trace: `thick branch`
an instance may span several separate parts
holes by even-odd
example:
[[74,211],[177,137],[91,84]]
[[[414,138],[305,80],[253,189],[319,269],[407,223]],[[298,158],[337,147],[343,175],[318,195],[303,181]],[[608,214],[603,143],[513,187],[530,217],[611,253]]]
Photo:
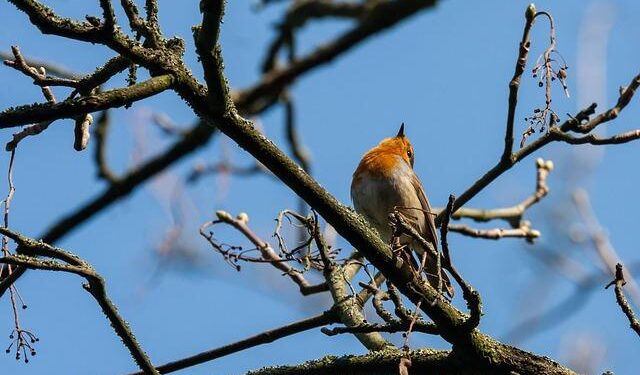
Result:
[[37,1],[33,0],[8,0],[19,9],[27,14],[32,24],[39,28],[42,33],[59,35],[63,37],[95,43],[101,42],[104,38],[104,34],[102,29],[86,22],[82,23],[77,22],[70,19],[58,16],[54,11]]
[[[348,327],[354,327],[361,326],[366,323],[362,309],[363,307],[359,302],[356,295],[350,295],[346,286],[347,280],[345,274],[345,267],[337,264],[329,257],[328,248],[318,228],[317,222],[315,222],[315,230],[314,237],[324,265],[323,273],[327,284],[334,302],[334,309],[341,323]],[[362,344],[368,349],[373,351],[384,349],[393,345],[386,340],[377,332],[373,331],[369,332],[355,333],[355,335]]]
[[210,104],[217,113],[222,114],[226,109],[229,99],[230,101],[227,85],[220,83],[225,80],[220,74],[222,67],[218,66],[221,60],[221,52],[218,44],[220,27],[224,11],[225,0],[201,0],[200,7],[203,17],[200,27],[194,30],[196,49],[202,64],[209,94]]

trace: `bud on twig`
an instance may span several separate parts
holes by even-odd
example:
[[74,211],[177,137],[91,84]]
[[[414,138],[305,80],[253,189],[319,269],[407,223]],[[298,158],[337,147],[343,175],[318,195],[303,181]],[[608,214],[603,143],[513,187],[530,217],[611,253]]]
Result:
[[531,22],[535,16],[537,11],[534,3],[530,3],[525,13],[525,17],[528,22]]
[[91,114],[87,114],[84,116],[80,116],[76,118],[76,122],[74,132],[75,137],[74,140],[74,148],[76,151],[80,151],[84,150],[87,146],[89,141],[90,135],[89,128],[93,121],[93,118]]

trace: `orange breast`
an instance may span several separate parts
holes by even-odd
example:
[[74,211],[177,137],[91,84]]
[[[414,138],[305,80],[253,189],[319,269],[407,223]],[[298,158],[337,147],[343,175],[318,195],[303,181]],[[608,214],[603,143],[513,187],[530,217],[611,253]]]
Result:
[[368,175],[374,177],[390,177],[398,166],[398,163],[404,162],[402,158],[404,154],[403,149],[404,143],[397,139],[392,138],[385,140],[375,147],[369,150],[363,157],[354,174],[354,181],[360,178],[364,175]]

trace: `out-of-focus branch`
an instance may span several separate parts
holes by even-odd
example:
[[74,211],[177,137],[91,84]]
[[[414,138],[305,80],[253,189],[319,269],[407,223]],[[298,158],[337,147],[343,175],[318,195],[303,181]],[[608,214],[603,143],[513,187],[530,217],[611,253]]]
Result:
[[[0,263],[16,265],[26,268],[66,272],[76,274],[86,279],[88,283],[82,286],[92,295],[99,305],[115,331],[120,337],[129,350],[139,367],[147,374],[159,374],[140,346],[128,325],[120,315],[116,307],[106,294],[105,283],[102,277],[87,263],[75,255],[58,248],[53,247],[41,241],[37,241],[23,236],[4,227],[0,227],[0,233],[12,239],[18,246],[17,255],[8,255],[0,258]],[[37,259],[33,256],[37,256],[55,259],[43,260]]]
[[616,299],[618,304],[630,323],[630,327],[640,336],[640,321],[636,318],[634,313],[631,307],[627,301],[624,295],[623,291],[623,287],[626,283],[623,273],[623,266],[619,262],[616,266],[615,279],[604,288],[608,288],[612,285],[615,285],[615,291]]
[[294,104],[288,92],[284,92],[281,99],[285,107],[286,117],[285,122],[286,132],[286,136],[289,147],[293,157],[307,173],[311,173],[310,169],[311,167],[311,162],[309,153],[302,143],[296,126]]
[[[164,153],[148,161],[139,167],[123,175],[116,183],[112,183],[107,189],[88,202],[62,218],[52,225],[41,237],[46,242],[50,243],[58,240],[121,198],[129,194],[146,181],[177,161],[206,144],[215,133],[214,128],[202,121],[197,124],[190,131]],[[19,267],[10,276],[0,280],[0,298],[11,284],[25,272],[24,268]]]
[[196,164],[186,178],[186,182],[191,183],[195,183],[201,178],[209,175],[222,174],[229,174],[235,176],[240,176],[244,177],[248,176],[263,175],[273,177],[273,176],[265,167],[258,163],[253,163],[253,165],[243,166],[238,166],[233,164],[227,160],[223,160],[219,162],[211,164]]
[[[583,190],[577,190],[573,195],[573,199],[576,207],[586,226],[594,249],[603,270],[611,275],[616,275],[616,264],[620,262],[620,258],[615,249],[611,244],[596,215],[590,203],[588,194]],[[628,289],[633,300],[636,306],[640,306],[640,288],[637,283],[630,270],[626,269]]]
[[265,72],[272,70],[276,64],[276,58],[278,53],[292,36],[295,32],[295,30],[300,28],[311,19],[318,19],[326,17],[356,19],[365,15],[365,12],[376,4],[360,4],[352,2],[336,2],[324,0],[293,1],[283,20],[277,25],[278,33],[276,37],[267,49],[267,54],[262,65],[262,71]]
[[352,28],[331,42],[324,45],[307,55],[298,59],[293,63],[282,68],[276,67],[263,75],[261,82],[239,93],[234,99],[242,113],[252,113],[261,112],[276,101],[281,91],[295,81],[296,78],[319,65],[327,63],[339,55],[352,48],[373,35],[391,27],[424,9],[430,8],[436,5],[437,1],[433,0],[408,0],[404,1],[378,1],[371,9],[368,16]]
[[95,146],[94,160],[97,167],[97,177],[103,179],[112,184],[119,180],[118,178],[108,165],[107,154],[107,149],[106,142],[110,124],[109,110],[106,110],[101,112],[94,127],[94,135],[96,139]]

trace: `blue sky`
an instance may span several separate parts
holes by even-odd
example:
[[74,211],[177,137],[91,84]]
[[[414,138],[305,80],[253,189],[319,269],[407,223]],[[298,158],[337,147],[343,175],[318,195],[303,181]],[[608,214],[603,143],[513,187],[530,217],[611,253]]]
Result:
[[[444,205],[449,193],[459,194],[497,161],[502,147],[508,90],[522,31],[526,1],[492,1],[482,2],[443,1],[440,5],[367,42],[298,81],[292,89],[301,135],[312,154],[314,177],[340,200],[348,203],[351,174],[362,154],[404,122],[416,151],[416,167],[434,207]],[[250,164],[250,158],[225,137],[218,137],[211,146],[197,153],[64,238],[59,245],[84,257],[108,280],[108,291],[154,363],[162,363],[216,347],[318,313],[331,306],[327,296],[301,297],[294,286],[270,268],[247,266],[239,273],[224,264],[197,234],[198,226],[219,209],[249,213],[253,230],[269,240],[278,210],[298,206],[294,195],[268,177],[236,178],[205,178],[182,189],[187,220],[182,234],[186,249],[195,257],[169,265],[159,262],[156,249],[172,220],[167,209],[169,199],[196,162],[217,162],[225,152],[238,164]],[[570,203],[570,192],[579,187],[588,190],[594,211],[617,253],[628,264],[638,259],[635,238],[639,205],[634,198],[640,178],[637,143],[605,148],[552,145],[530,156],[471,201],[468,206],[488,208],[516,204],[534,190],[536,156],[554,160],[556,167],[549,178],[550,195],[525,215],[543,232],[537,246],[529,246],[518,240],[484,241],[452,236],[450,240],[456,266],[483,295],[485,313],[480,329],[501,339],[517,322],[570,296],[574,285],[548,271],[531,255],[548,247],[567,255],[593,273],[598,271],[590,245],[577,246],[566,239],[578,218]],[[30,307],[21,313],[22,325],[40,337],[37,356],[28,364],[17,363],[11,355],[0,356],[0,372],[13,374],[72,373],[114,374],[135,370],[135,364],[77,277],[30,271],[17,285]],[[560,86],[554,87],[554,108],[562,118],[595,99],[603,109],[616,102],[618,86],[627,84],[640,70],[638,3],[633,1],[582,1],[536,2],[537,9],[550,11],[556,19],[558,49],[568,63],[570,99],[562,97]],[[15,169],[16,193],[11,210],[11,227],[36,238],[59,217],[101,192],[105,183],[96,181],[91,149],[79,154],[72,149],[72,123],[60,120],[38,137],[25,140],[17,151]],[[614,301],[613,292],[596,287],[583,307],[561,324],[517,342],[523,348],[570,364],[580,344],[587,347],[597,370],[627,374],[640,367],[640,345]],[[161,112],[185,127],[194,122],[194,114],[171,91],[114,113],[108,153],[112,167],[119,173],[172,142],[150,125],[150,113]],[[278,5],[256,13],[247,1],[230,1],[221,33],[227,76],[233,88],[247,87],[259,78],[259,63],[282,8]],[[354,337],[326,337],[317,329],[189,369],[188,374],[241,373],[267,365],[295,363],[329,354],[365,353]],[[18,44],[25,55],[49,60],[79,72],[89,72],[115,54],[105,48],[41,35],[12,5],[0,3],[3,26],[0,30],[0,50]],[[186,61],[201,78],[190,36],[190,27],[199,22],[198,1],[160,1],[160,19],[166,35],[183,35],[187,42]],[[0,69],[0,104],[3,108],[42,100],[39,90],[16,72],[7,68]],[[303,54],[345,29],[348,23],[323,21],[303,29],[298,41]],[[523,78],[516,125],[518,136],[527,127],[524,118],[545,99],[528,71]],[[99,13],[97,1],[61,0],[52,2],[59,13],[77,18]],[[255,119],[275,142],[284,146],[282,108],[275,108]],[[637,127],[640,105],[633,102],[616,121],[603,127],[608,134]],[[533,32],[533,59],[547,46],[548,24],[540,19]],[[0,337],[7,337],[13,327],[7,298],[0,301]],[[413,335],[412,346],[448,347],[442,340]],[[0,157],[0,175],[5,176],[9,154]],[[125,85],[124,74],[112,79],[110,88]],[[2,142],[10,140],[12,130],[0,132]],[[239,239],[228,231],[229,242]]]

